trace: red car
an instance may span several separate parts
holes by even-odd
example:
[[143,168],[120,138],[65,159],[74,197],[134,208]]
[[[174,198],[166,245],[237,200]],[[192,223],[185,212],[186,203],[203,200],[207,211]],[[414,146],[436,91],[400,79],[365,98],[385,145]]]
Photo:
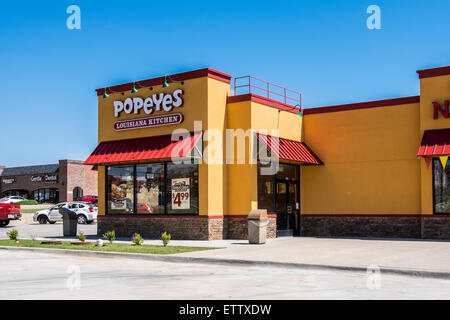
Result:
[[4,227],[8,225],[11,220],[17,220],[21,218],[20,207],[20,205],[16,204],[0,204],[0,227]]
[[140,214],[147,214],[152,212],[150,206],[146,205],[148,204],[142,203],[138,203],[137,206],[137,212]]
[[84,196],[78,199],[77,201],[84,202],[86,202],[96,204],[98,201],[98,196],[92,195],[86,195],[88,196]]

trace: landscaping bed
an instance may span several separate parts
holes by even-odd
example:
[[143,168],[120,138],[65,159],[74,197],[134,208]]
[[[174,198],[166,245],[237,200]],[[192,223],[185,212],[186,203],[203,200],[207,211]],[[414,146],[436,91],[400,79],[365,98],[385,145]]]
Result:
[[20,240],[17,242],[14,240],[0,240],[0,246],[23,247],[46,248],[80,250],[96,251],[115,252],[134,253],[151,254],[172,254],[196,251],[209,250],[215,249],[217,248],[196,247],[178,246],[136,245],[121,243],[106,243],[101,247],[96,246],[94,242],[87,245],[75,245],[68,241],[63,241],[62,244],[42,244],[42,241],[38,240]]

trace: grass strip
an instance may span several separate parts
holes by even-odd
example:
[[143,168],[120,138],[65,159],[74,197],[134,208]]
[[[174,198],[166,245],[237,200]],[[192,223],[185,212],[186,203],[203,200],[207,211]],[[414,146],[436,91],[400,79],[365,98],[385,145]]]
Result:
[[102,247],[98,247],[93,243],[89,245],[72,245],[69,241],[65,241],[61,244],[41,244],[41,240],[20,240],[17,244],[15,240],[0,240],[0,246],[23,247],[48,248],[59,249],[63,249],[95,251],[132,253],[153,254],[174,254],[188,252],[208,250],[218,249],[216,248],[199,247],[177,246],[171,246],[143,245],[136,245],[121,243],[107,243]]

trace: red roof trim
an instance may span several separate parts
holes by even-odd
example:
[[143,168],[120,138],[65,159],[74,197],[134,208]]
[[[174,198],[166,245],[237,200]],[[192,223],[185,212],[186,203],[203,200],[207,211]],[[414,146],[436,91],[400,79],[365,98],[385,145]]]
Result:
[[234,103],[245,101],[250,101],[248,100],[255,102],[272,107],[285,111],[287,111],[296,114],[300,111],[300,109],[291,105],[280,102],[276,100],[271,99],[258,95],[251,93],[249,94],[245,94],[233,96],[228,96],[227,99],[227,104]]
[[[207,68],[196,70],[175,74],[154,78],[117,85],[105,87],[108,89],[107,93],[118,92],[131,91],[134,82],[136,85],[136,89],[140,90],[139,87],[147,87],[161,85],[163,84],[165,77],[168,83],[172,82],[169,77],[175,81],[183,81],[198,78],[205,77],[209,77],[221,81],[225,82],[229,84],[232,76],[213,69]],[[96,90],[98,96],[103,95],[105,88],[100,88]]]
[[320,107],[311,108],[303,109],[303,115],[322,113],[352,110],[370,108],[391,106],[405,104],[420,103],[420,96],[411,96],[409,97],[405,97],[390,99],[364,102],[349,104]]
[[418,70],[416,72],[418,73],[419,77],[419,79],[444,75],[449,75],[450,73],[450,66],[447,66],[443,67],[434,68]]

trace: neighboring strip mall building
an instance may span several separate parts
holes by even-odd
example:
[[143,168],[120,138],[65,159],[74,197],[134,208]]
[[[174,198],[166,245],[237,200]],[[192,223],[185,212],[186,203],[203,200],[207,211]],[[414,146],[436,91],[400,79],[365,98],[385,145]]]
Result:
[[73,160],[59,160],[58,163],[52,164],[15,167],[10,167],[0,166],[0,197],[9,196],[19,196],[42,203],[54,203],[77,200],[84,195],[96,195],[98,187],[97,182],[97,172],[93,166],[84,165],[83,161]]
[[[450,137],[449,103],[450,95],[450,66],[418,71],[421,94],[417,96],[300,110],[301,100],[297,93],[251,77],[238,78],[230,91],[231,76],[211,69],[204,69],[98,89],[99,145],[85,163],[99,166],[99,207],[98,234],[114,229],[119,236],[130,236],[136,232],[145,237],[158,237],[165,231],[171,233],[174,239],[242,239],[247,237],[247,215],[253,209],[267,209],[269,218],[268,236],[294,235],[317,236],[358,236],[450,239],[450,165],[448,161]],[[280,160],[278,173],[273,176],[260,173],[268,167],[258,162],[250,151],[256,147],[260,150],[266,148]],[[245,155],[239,157],[237,139],[227,139],[227,129],[254,130],[246,139]],[[183,129],[190,137],[172,142],[171,135],[175,129]],[[190,164],[175,164],[180,159],[192,159]],[[227,142],[235,141],[231,155],[227,148]],[[214,156],[222,160],[214,163],[204,160]],[[210,150],[219,145],[220,152]]]

